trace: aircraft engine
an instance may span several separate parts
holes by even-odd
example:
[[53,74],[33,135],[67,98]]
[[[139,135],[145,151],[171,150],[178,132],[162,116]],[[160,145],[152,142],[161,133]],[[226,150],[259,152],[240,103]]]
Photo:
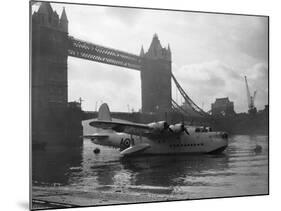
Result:
[[179,124],[171,125],[169,126],[169,130],[174,133],[179,133],[184,132],[189,135],[189,133],[183,123],[177,123]]
[[169,128],[169,124],[165,121],[158,121],[160,122],[154,122],[149,124],[147,124],[155,130],[162,131],[169,129],[167,128]]
[[180,123],[173,125],[171,125],[169,126],[170,130],[175,133],[179,133],[184,131],[185,129],[184,124]]

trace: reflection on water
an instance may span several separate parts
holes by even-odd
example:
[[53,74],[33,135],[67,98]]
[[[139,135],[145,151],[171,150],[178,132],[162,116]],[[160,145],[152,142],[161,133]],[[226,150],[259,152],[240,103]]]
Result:
[[[192,198],[241,195],[264,194],[268,193],[268,136],[247,136],[243,135],[230,137],[229,146],[223,154],[217,155],[195,155],[191,156],[185,155],[155,156],[135,157],[129,158],[125,157],[121,157],[118,150],[100,146],[101,154],[94,154],[93,151],[96,146],[88,140],[84,140],[83,146],[80,148],[69,149],[55,148],[44,151],[33,152],[33,184],[48,186],[61,185],[78,190],[91,191],[102,190],[107,191],[140,192],[162,194],[170,194]],[[256,145],[260,145],[263,149],[258,153],[254,150]]]
[[61,147],[57,147],[51,146],[53,147],[48,147],[44,150],[34,150],[32,154],[32,179],[34,183],[46,184],[53,185],[65,185],[69,184],[70,174],[73,169],[81,169],[82,161],[82,147],[71,148]]
[[189,177],[192,177],[200,174],[204,171],[210,170],[223,171],[228,167],[227,160],[228,160],[227,156],[223,155],[216,156],[212,155],[195,156],[181,155],[176,156],[153,156],[147,157],[125,158],[120,160],[123,165],[124,170],[130,171],[132,175],[134,175],[131,181],[132,184],[137,185],[162,186],[166,186],[167,184],[170,186],[193,185],[199,185],[191,182],[190,184],[185,180]]

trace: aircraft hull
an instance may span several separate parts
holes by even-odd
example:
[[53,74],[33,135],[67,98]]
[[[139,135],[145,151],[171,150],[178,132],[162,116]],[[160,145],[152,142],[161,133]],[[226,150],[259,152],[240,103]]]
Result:
[[[95,139],[91,140],[96,144],[118,148],[119,148],[122,155],[126,156],[147,154],[151,155],[174,154],[197,154],[199,153],[204,154],[208,153],[215,154],[221,153],[227,148],[228,144],[228,138],[221,138],[221,133],[211,132],[213,133],[191,133],[190,135],[182,134],[177,137],[172,137],[168,138],[150,139],[146,137],[133,136],[123,133],[115,133],[107,134],[107,137],[101,139],[99,134]],[[140,147],[143,145],[144,147]]]

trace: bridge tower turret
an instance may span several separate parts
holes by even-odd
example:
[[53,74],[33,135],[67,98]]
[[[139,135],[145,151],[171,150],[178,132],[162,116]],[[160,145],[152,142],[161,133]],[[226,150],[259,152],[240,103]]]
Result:
[[161,44],[157,34],[154,34],[151,44],[147,52],[145,54],[142,47],[141,54],[142,59],[141,76],[142,104],[142,112],[167,112],[171,110],[171,56],[170,45],[166,48],[161,46]]
[[60,19],[56,11],[54,11],[49,2],[41,2],[39,9],[32,14],[32,98],[32,141],[54,142],[64,141],[67,131],[68,124],[67,119],[68,106],[67,75],[68,40],[68,22],[65,10],[64,8]]
[[62,31],[68,33],[68,20],[66,15],[65,8],[63,8],[62,14],[60,20],[60,26]]

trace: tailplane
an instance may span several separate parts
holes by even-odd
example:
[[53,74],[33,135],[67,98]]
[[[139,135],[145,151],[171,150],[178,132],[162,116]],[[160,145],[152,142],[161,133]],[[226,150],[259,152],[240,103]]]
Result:
[[110,116],[110,111],[108,105],[105,103],[104,103],[100,106],[98,114],[98,120],[107,121],[112,121],[111,114]]

